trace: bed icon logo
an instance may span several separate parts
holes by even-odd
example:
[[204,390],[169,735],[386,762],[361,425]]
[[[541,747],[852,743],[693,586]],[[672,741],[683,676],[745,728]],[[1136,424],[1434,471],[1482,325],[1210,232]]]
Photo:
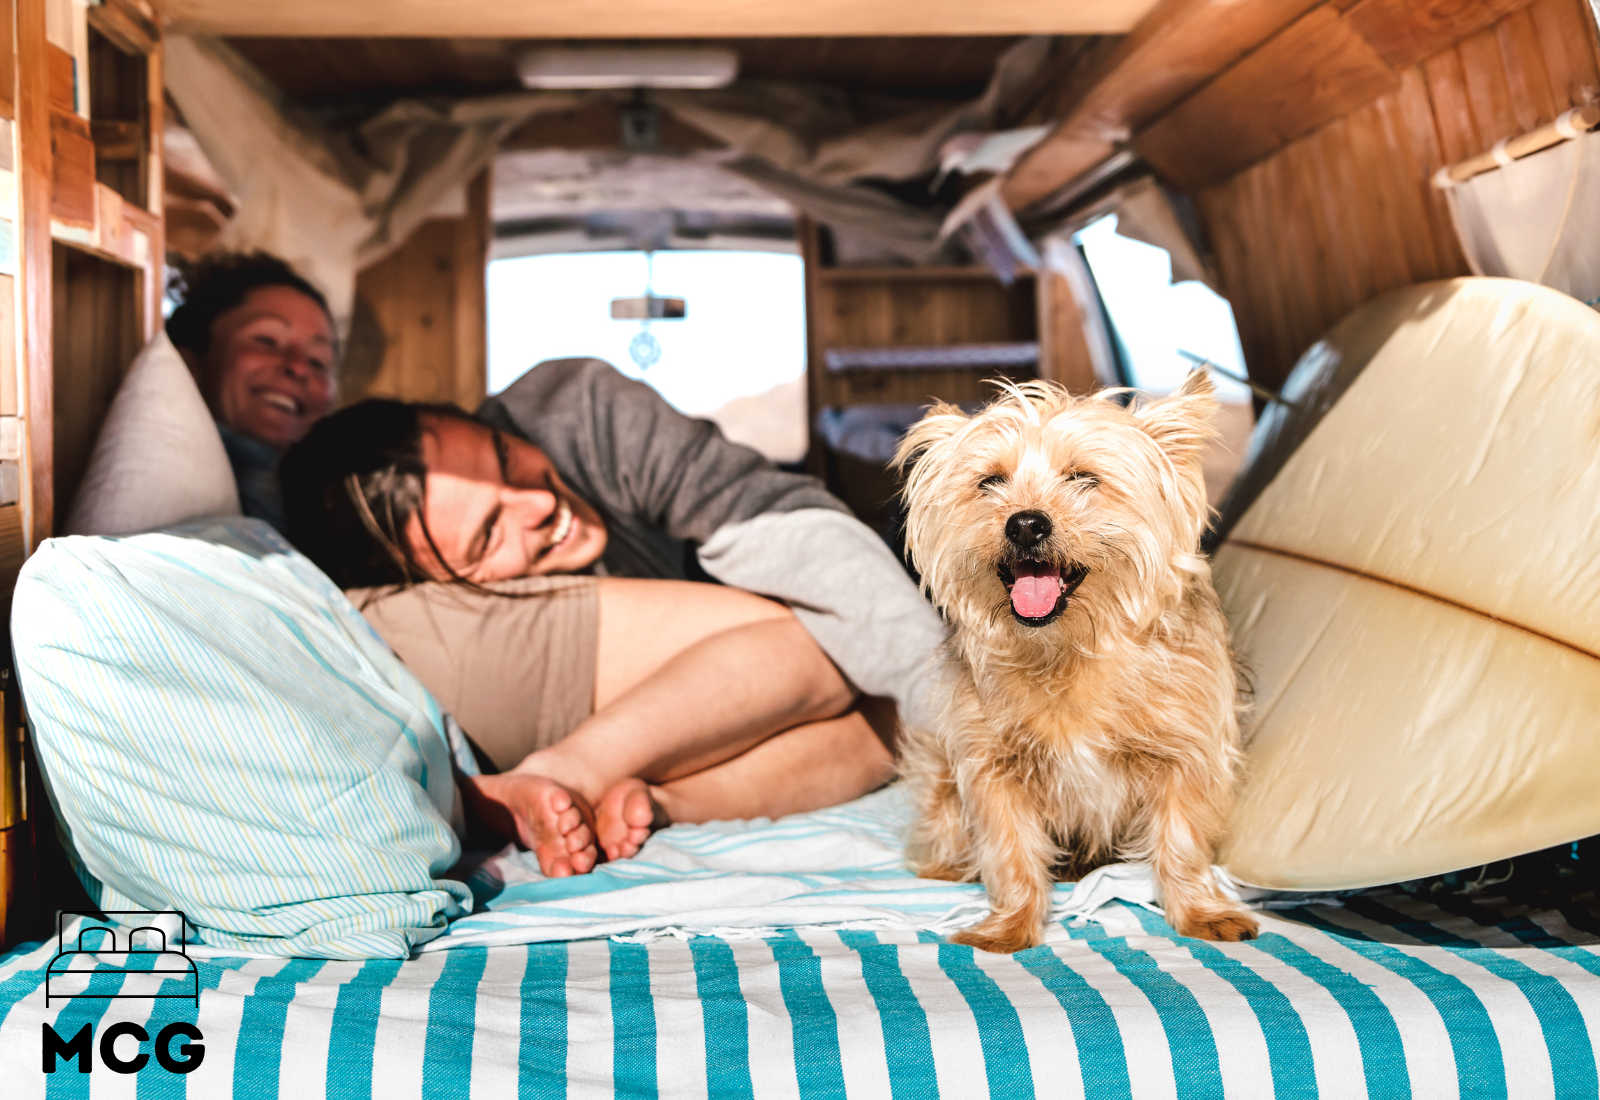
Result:
[[[59,911],[57,950],[47,966],[45,989],[46,1005],[58,1000],[187,1000],[199,1009],[199,972],[186,952],[188,929],[186,917],[179,911],[108,911],[102,916],[91,912]],[[98,1045],[100,1061],[115,1073],[138,1073],[151,1059],[143,1046],[152,1040],[146,1028],[132,1021],[119,1021],[103,1030]],[[161,1027],[153,1042],[154,1058],[163,1069],[181,1075],[200,1066],[206,1051],[198,1027],[178,1019]],[[70,1038],[63,1038],[48,1021],[42,1024],[42,1071],[54,1074],[59,1060],[76,1060],[79,1073],[91,1072],[95,1023],[85,1022]],[[134,1038],[135,1051],[126,1057],[118,1048],[118,1039]]]

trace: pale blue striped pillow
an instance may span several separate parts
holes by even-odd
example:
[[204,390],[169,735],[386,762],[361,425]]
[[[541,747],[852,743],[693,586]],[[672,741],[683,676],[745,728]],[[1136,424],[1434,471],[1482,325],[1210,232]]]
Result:
[[442,877],[460,854],[450,819],[458,813],[450,740],[439,708],[328,579],[265,524],[235,516],[126,537],[78,537],[49,540],[26,562],[16,589],[12,625],[15,659],[43,772],[79,874],[103,909],[183,909],[204,942],[232,950],[335,958],[403,957],[472,906],[466,886]]

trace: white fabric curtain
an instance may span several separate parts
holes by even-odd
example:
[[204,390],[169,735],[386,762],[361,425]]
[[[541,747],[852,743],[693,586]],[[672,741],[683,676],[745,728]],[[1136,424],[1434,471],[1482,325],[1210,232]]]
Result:
[[1592,305],[1600,304],[1600,177],[1600,133],[1589,132],[1449,187],[1446,191],[1461,244],[1474,273],[1510,277],[1552,286]]

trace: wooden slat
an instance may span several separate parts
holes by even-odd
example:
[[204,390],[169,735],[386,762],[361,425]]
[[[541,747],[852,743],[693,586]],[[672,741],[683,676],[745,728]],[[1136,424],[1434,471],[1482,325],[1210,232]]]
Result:
[[14,100],[16,79],[15,0],[0,0],[0,116],[9,119],[15,116]]
[[1462,59],[1467,99],[1480,140],[1485,145],[1513,136],[1525,128],[1519,125],[1516,114],[1512,107],[1497,35],[1491,30],[1468,36],[1456,46]]
[[1541,50],[1537,31],[1530,11],[1524,9],[1500,21],[1495,30],[1518,130],[1526,131],[1554,119],[1567,105],[1559,100],[1550,79],[1549,69]]
[[50,42],[45,43],[45,67],[48,107],[54,111],[76,113],[76,94],[75,59],[71,53]]
[[146,127],[138,122],[94,119],[90,124],[90,131],[94,146],[97,163],[109,160],[130,160],[140,158],[146,147]]
[[539,3],[502,3],[491,0],[393,0],[330,4],[323,0],[279,0],[268,5],[252,0],[167,0],[159,6],[172,32],[188,34],[305,36],[309,37],[418,36],[537,38],[670,38],[704,36],[796,37],[805,36],[1060,34],[1121,34],[1132,28],[1151,6],[1151,0],[993,0],[983,5],[964,0],[923,0],[915,4],[875,4],[849,0],[815,0],[808,4],[728,3],[724,0],[614,0],[601,10],[585,0],[543,0]]
[[125,52],[132,54],[149,54],[159,41],[159,31],[153,18],[136,6],[123,0],[102,0],[87,10],[88,24],[105,36]]
[[[21,372],[25,382],[23,397],[28,434],[26,534],[30,547],[51,533],[54,519],[53,482],[53,416],[50,205],[51,199],[50,98],[24,95],[17,104],[19,170],[21,314]],[[49,74],[53,55],[45,36],[45,0],[17,0],[18,83],[37,81]]]
[[1017,211],[1041,199],[1112,154],[1116,142],[1161,114],[1317,4],[1312,0],[1163,0],[1127,37],[1103,50],[1089,63],[1066,75],[1051,96],[1062,120],[1053,132],[1024,156],[1005,177],[1001,196]]
[[[17,371],[17,331],[15,321],[15,279],[9,275],[0,275],[0,418],[16,418],[20,412]],[[0,453],[0,458],[16,458],[18,455]]]
[[1350,8],[1347,17],[1355,31],[1368,41],[1388,65],[1397,70],[1416,64],[1469,35],[1490,26],[1506,15],[1527,6],[1530,0],[1363,0]]
[[1459,160],[1480,150],[1485,143],[1478,133],[1467,95],[1466,80],[1460,53],[1455,49],[1449,49],[1424,62],[1421,68],[1428,90],[1441,150],[1447,163]]
[[[1250,371],[1258,381],[1275,386],[1293,361],[1337,319],[1374,294],[1412,282],[1464,274],[1468,271],[1442,194],[1430,182],[1442,167],[1475,155],[1500,138],[1520,132],[1530,116],[1541,120],[1586,100],[1597,82],[1600,48],[1592,38],[1587,0],[1537,0],[1513,10],[1399,72],[1396,87],[1199,194],[1199,207],[1214,248],[1224,289],[1233,303]],[[1455,5],[1426,3],[1417,7],[1418,18],[1429,12],[1466,12]]]
[[454,401],[468,409],[476,408],[486,395],[487,375],[486,280],[492,223],[490,207],[490,168],[485,168],[468,186],[467,212],[455,241],[454,267],[456,274],[455,315],[453,326],[455,349],[453,360],[455,379]]
[[52,159],[51,218],[66,225],[93,228],[96,215],[94,146],[87,123],[75,114],[53,112],[50,119],[50,132]]
[[1435,264],[1428,278],[1442,278],[1468,271],[1468,265],[1456,236],[1446,197],[1432,182],[1435,173],[1447,163],[1440,142],[1438,126],[1431,106],[1427,84],[1421,67],[1413,67],[1402,74],[1402,81],[1396,100],[1405,128],[1407,145],[1417,159],[1417,174],[1412,185],[1420,190],[1430,232]]
[[1395,87],[1398,77],[1334,9],[1315,8],[1134,139],[1136,148],[1164,177],[1195,190],[1219,180]]
[[60,509],[66,511],[86,467],[92,446],[117,388],[142,343],[140,328],[142,305],[138,293],[138,273],[128,267],[66,245],[56,245],[52,261],[55,330],[53,344],[53,387],[58,398],[53,411],[54,495]]
[[1537,0],[1529,9],[1558,103],[1578,104],[1600,93],[1600,44],[1596,43],[1594,21],[1586,0]]

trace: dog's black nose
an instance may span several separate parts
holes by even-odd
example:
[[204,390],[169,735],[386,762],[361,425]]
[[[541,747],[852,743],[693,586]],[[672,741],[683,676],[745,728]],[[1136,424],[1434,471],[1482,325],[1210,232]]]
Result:
[[1019,549],[1026,550],[1034,548],[1051,534],[1052,526],[1049,517],[1042,512],[1030,510],[1012,514],[1006,523],[1005,532],[1007,539]]

